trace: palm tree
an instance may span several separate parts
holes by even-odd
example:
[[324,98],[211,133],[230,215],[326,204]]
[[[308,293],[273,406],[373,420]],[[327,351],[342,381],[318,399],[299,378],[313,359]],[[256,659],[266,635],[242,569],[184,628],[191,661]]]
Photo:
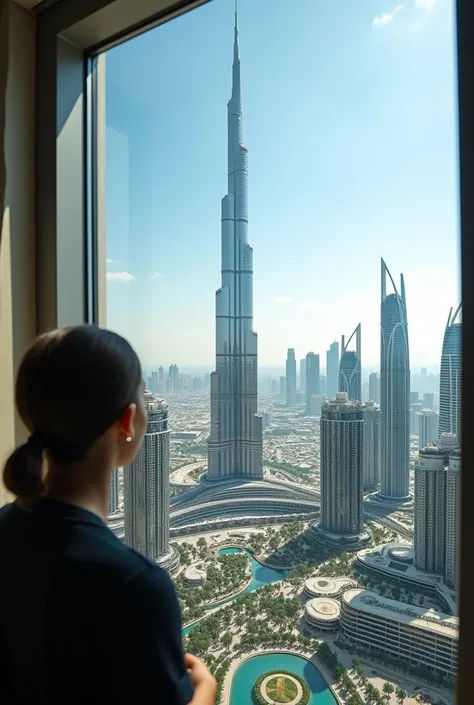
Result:
[[385,682],[383,689],[384,694],[387,701],[388,702],[390,698],[390,695],[395,692],[395,689],[393,685],[389,682]]
[[403,705],[404,701],[407,696],[407,694],[405,690],[399,687],[397,687],[395,692],[399,705]]

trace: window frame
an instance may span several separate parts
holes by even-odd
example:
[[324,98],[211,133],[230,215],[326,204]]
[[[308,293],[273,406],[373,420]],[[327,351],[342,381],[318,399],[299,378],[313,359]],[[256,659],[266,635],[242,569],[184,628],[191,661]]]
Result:
[[[104,50],[210,1],[206,0],[103,0],[61,0],[61,2],[40,4],[36,10],[37,25],[36,170],[36,285],[37,333],[56,326],[105,321],[101,301],[105,301],[105,292],[101,292],[97,267],[104,241],[105,220],[94,197],[104,178],[105,171],[97,167],[98,135],[99,126],[91,107],[100,101],[100,84],[104,77],[100,55]],[[474,358],[474,288],[468,284],[474,257],[474,108],[472,97],[474,82],[474,53],[471,48],[474,22],[474,5],[471,0],[456,0],[458,66],[461,254],[463,318],[463,361]],[[474,568],[469,550],[474,543],[474,523],[470,498],[474,496],[474,473],[463,471],[461,500],[460,615],[459,664],[456,701],[458,705],[472,705],[471,665],[474,661]],[[469,392],[474,390],[474,368],[466,364],[463,370],[463,438],[468,439],[468,429],[474,426]],[[474,468],[474,449],[467,442],[463,448],[463,468]],[[294,5],[288,0],[289,12]]]

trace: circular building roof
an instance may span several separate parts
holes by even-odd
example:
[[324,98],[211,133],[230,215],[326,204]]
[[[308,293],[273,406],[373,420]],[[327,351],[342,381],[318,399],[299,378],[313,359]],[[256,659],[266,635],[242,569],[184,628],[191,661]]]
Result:
[[339,621],[340,613],[340,605],[336,600],[329,598],[315,598],[306,602],[305,609],[305,616],[310,623],[332,624]]
[[329,577],[320,576],[309,578],[305,583],[305,593],[311,597],[335,597],[340,595],[343,591],[357,586],[357,582],[348,577],[329,578]]

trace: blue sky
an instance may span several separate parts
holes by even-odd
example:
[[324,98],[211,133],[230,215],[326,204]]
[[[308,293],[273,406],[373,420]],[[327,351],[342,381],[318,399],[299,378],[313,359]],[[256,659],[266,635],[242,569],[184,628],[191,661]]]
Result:
[[[362,322],[363,367],[377,366],[379,355],[380,256],[384,257],[396,281],[405,273],[412,369],[439,363],[443,331],[450,308],[459,300],[456,72],[452,0],[299,0],[288,15],[288,0],[238,0],[245,142],[249,150],[249,241],[254,249],[254,324],[259,336],[260,365],[282,365],[289,347],[295,347],[298,359],[311,350],[324,355],[330,343]],[[107,299],[108,325],[129,337],[145,364],[214,365],[214,294],[220,283],[220,201],[226,191],[226,104],[230,94],[233,32],[233,0],[213,0],[209,4],[107,52]]]

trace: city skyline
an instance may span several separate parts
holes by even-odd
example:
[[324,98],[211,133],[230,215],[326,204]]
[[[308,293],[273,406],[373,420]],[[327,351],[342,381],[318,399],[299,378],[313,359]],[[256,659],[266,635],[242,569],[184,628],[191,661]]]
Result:
[[[261,366],[278,365],[288,347],[294,347],[300,358],[311,350],[323,355],[332,341],[359,319],[364,327],[362,358],[369,369],[378,365],[377,261],[382,254],[394,271],[405,271],[409,311],[410,343],[414,367],[439,363],[444,328],[437,312],[459,299],[457,250],[458,240],[452,8],[446,0],[440,0],[431,14],[416,9],[414,1],[388,25],[372,25],[379,10],[372,1],[362,8],[348,7],[343,22],[334,7],[302,3],[300,14],[288,25],[281,1],[273,2],[270,16],[263,4],[241,0],[239,11],[245,49],[246,140],[251,152],[250,240],[255,247],[254,309]],[[212,367],[214,337],[212,288],[219,255],[219,215],[216,203],[221,194],[225,155],[222,149],[225,125],[221,108],[228,94],[228,73],[230,1],[220,0],[159,28],[160,42],[152,41],[150,33],[137,39],[131,52],[127,43],[107,53],[107,211],[108,325],[129,337],[146,367],[160,360]],[[158,65],[174,56],[174,44],[187,47],[176,65],[178,80],[171,84],[162,77],[146,84],[138,62]],[[278,49],[285,40],[292,48],[289,65],[285,65]],[[260,32],[270,20],[273,31],[261,42]],[[389,77],[390,91],[379,90],[385,71]],[[302,77],[313,66],[311,87]],[[339,38],[348,41],[339,59]],[[399,110],[404,103],[412,107],[409,116]],[[147,302],[153,305],[153,317],[146,316]],[[314,261],[325,263],[314,276]],[[303,102],[307,109],[295,112],[294,105]],[[187,313],[192,291],[193,315]],[[419,23],[416,32],[408,26],[413,20]],[[186,116],[186,130],[176,116]],[[208,24],[223,30],[208,33]],[[438,253],[445,252],[441,266]]]

